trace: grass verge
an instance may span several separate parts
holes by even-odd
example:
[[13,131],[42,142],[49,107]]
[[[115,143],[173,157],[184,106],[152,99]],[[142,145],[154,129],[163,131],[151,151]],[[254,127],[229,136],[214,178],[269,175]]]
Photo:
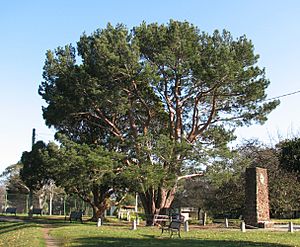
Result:
[[163,247],[167,246],[176,247],[180,247],[184,246],[191,247],[217,247],[221,246],[226,247],[250,247],[254,246],[271,247],[287,247],[296,246],[300,247],[300,231],[292,233],[284,232],[275,232],[268,230],[248,230],[244,234],[238,229],[226,229],[207,226],[209,227],[190,226],[190,231],[181,233],[182,238],[175,237],[170,239],[168,234],[164,233],[161,237],[160,230],[156,227],[147,227],[139,226],[136,231],[130,230],[130,224],[125,222],[112,221],[106,222],[106,226],[96,227],[96,223],[88,222],[81,224],[76,222],[70,223],[61,217],[37,217],[30,221],[24,218],[25,222],[0,222],[0,246],[17,246],[42,247],[46,247],[42,229],[46,225],[50,230],[49,234],[54,238],[57,239],[61,246],[85,246],[89,247],[93,246],[110,247],[139,247],[148,246]]
[[277,247],[300,246],[300,232],[291,233],[283,232],[274,232],[262,230],[250,230],[245,233],[243,233],[236,229],[193,229],[188,232],[182,232],[182,238],[175,237],[170,239],[168,233],[161,236],[158,228],[154,227],[140,227],[135,231],[130,230],[130,226],[102,226],[98,228],[93,224],[71,224],[73,225],[56,228],[51,231],[51,235],[56,238],[65,246],[79,246],[126,247],[133,247],[148,246],[163,247],[167,246],[176,247],[184,246],[193,247],[217,247],[221,246],[228,247],[248,247],[252,246]]
[[42,230],[40,225],[35,223],[21,222],[0,222],[0,246],[11,247],[27,246],[34,247],[42,247],[46,246],[45,243]]

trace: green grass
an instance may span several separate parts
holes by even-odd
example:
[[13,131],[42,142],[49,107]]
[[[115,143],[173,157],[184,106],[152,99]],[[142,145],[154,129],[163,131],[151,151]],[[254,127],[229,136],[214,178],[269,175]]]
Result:
[[295,224],[300,225],[300,219],[272,219],[271,221],[278,224],[288,224],[289,222],[293,222]]
[[62,217],[44,217],[35,217],[33,221],[17,222],[0,222],[0,246],[20,246],[41,247],[46,246],[43,237],[42,227],[46,224],[51,226],[50,234],[53,238],[57,239],[61,246],[85,246],[89,247],[93,246],[110,247],[139,247],[148,246],[163,247],[167,246],[174,247],[217,247],[221,246],[228,247],[253,247],[277,247],[300,246],[300,231],[292,233],[284,232],[274,232],[267,230],[248,230],[244,234],[238,229],[208,228],[210,229],[196,228],[190,225],[190,231],[181,233],[182,237],[181,239],[176,236],[170,239],[168,234],[165,233],[160,237],[160,230],[156,227],[147,227],[139,226],[136,231],[130,230],[130,224],[117,221],[113,219],[108,222],[104,226],[96,227],[96,223],[86,222],[83,224],[65,222]]
[[252,246],[277,247],[300,246],[300,232],[291,233],[283,232],[274,232],[259,230],[254,230],[243,233],[236,229],[227,230],[215,229],[204,230],[202,229],[194,229],[188,232],[182,232],[182,238],[175,237],[170,239],[167,233],[160,237],[160,230],[155,227],[138,227],[138,230],[132,231],[129,226],[102,226],[98,228],[93,224],[72,224],[72,225],[56,228],[51,231],[51,235],[59,239],[63,246],[100,246],[104,247],[108,246],[113,247],[129,247],[150,246],[161,247],[165,246],[178,247],[183,246],[194,247],[216,247],[220,246],[229,247],[248,247]]
[[36,247],[41,247],[46,246],[45,243],[43,236],[43,233],[40,225],[35,223],[15,222],[0,222],[0,246],[11,247],[25,246]]

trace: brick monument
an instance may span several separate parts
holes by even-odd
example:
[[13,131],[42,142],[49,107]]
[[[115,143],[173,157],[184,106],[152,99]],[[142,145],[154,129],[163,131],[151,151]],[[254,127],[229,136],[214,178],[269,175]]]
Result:
[[256,167],[252,168],[246,168],[246,178],[245,193],[246,197],[245,202],[245,211],[244,216],[245,224],[247,225],[264,228],[269,228],[273,226],[270,221],[269,206],[269,198],[268,181],[267,170],[263,168]]

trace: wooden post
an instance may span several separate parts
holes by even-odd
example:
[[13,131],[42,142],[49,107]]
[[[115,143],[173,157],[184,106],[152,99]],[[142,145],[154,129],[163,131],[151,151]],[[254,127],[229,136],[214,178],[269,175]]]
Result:
[[202,219],[202,225],[205,226],[206,224],[207,218],[207,214],[205,211],[202,216],[203,216]]
[[289,222],[288,227],[288,232],[289,232],[293,233],[294,232],[293,223],[294,222]]
[[240,227],[242,232],[246,232],[245,222],[243,221],[242,220]]
[[100,218],[99,216],[97,223],[97,227],[100,227],[102,224],[101,216]]
[[63,208],[64,216],[66,216],[66,196],[64,196],[63,201]]
[[138,193],[136,193],[135,196],[135,213],[139,212],[138,211]]
[[228,222],[228,218],[225,218],[225,228],[228,228],[229,226]]
[[132,222],[132,228],[131,229],[133,230],[137,230],[137,223],[135,218]]
[[187,232],[189,231],[189,225],[188,221],[185,221],[184,224],[184,231]]

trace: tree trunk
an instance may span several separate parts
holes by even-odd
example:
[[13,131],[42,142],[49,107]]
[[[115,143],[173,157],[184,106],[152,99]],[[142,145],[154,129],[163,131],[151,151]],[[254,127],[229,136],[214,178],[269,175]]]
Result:
[[165,210],[170,208],[171,205],[174,199],[176,188],[175,186],[174,188],[170,189],[166,189],[162,188],[154,189],[150,188],[146,191],[139,194],[145,213],[146,219],[146,226],[152,226],[154,223],[154,215],[157,214],[164,213],[165,215]]
[[93,215],[91,219],[91,221],[97,222],[100,217],[103,221],[104,215],[105,210],[108,208],[107,200],[104,200],[106,201],[99,204],[101,205],[91,205],[93,210]]
[[100,188],[97,186],[95,186],[93,190],[93,201],[91,202],[90,203],[92,207],[93,211],[93,215],[91,220],[97,222],[100,217],[103,221],[105,209],[106,210],[108,208],[110,195],[109,189],[105,187]]

